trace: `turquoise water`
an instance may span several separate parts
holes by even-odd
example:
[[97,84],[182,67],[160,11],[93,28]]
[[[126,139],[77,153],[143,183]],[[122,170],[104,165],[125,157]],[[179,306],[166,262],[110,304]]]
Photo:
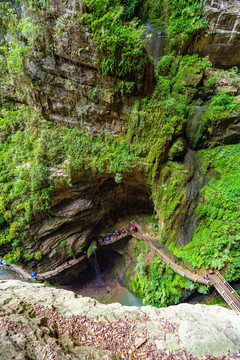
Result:
[[7,268],[1,267],[0,268],[0,280],[23,280],[17,273]]
[[[130,306],[143,306],[141,299],[134,295],[127,289],[123,287],[118,287],[114,293],[114,294],[109,303],[117,302],[121,304],[121,305]],[[26,281],[21,278],[18,274],[11,270],[7,268],[0,267],[0,280],[17,280]],[[106,288],[104,284],[104,293]]]
[[125,288],[121,287],[113,297],[110,302],[113,303],[113,302],[117,302],[121,304],[121,305],[130,306],[143,306],[141,299],[133,294]]

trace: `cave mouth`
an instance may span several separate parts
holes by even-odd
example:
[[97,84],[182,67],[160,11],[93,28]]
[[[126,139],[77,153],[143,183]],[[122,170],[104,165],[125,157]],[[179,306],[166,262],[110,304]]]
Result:
[[[103,251],[102,248],[97,249],[95,254],[93,254],[86,260],[84,269],[79,266],[75,267],[74,271],[68,270],[65,276],[60,277],[53,283],[61,287],[63,286],[68,289],[79,293],[86,288],[103,288],[103,292],[106,287],[111,287],[111,281],[114,282],[114,279],[111,274],[118,262],[122,261],[123,257],[118,251],[111,249],[106,249],[107,245]],[[122,241],[121,246],[124,246],[130,240],[131,236],[129,236],[121,240]],[[96,261],[97,263],[99,273],[96,272]]]
[[[130,221],[135,219],[140,214],[154,214],[154,207],[151,195],[151,188],[143,172],[136,169],[131,172],[123,174],[120,184],[116,182],[113,174],[108,174],[85,177],[77,180],[71,188],[67,187],[63,189],[61,193],[57,192],[52,200],[51,217],[44,217],[35,221],[31,225],[32,239],[34,239],[33,250],[42,249],[43,257],[34,270],[39,273],[47,271],[51,268],[55,268],[62,265],[65,261],[69,261],[73,256],[80,257],[82,253],[87,251],[92,242],[97,241],[100,235],[109,233],[118,226],[120,218],[126,220],[124,227],[129,225]],[[71,277],[72,273],[76,274],[75,268],[67,273],[63,278]],[[84,264],[79,268],[79,272],[83,271]],[[91,277],[91,271],[88,276]]]
[[97,192],[102,195],[98,201],[97,208],[103,215],[95,226],[90,238],[90,242],[99,237],[99,234],[110,231],[112,227],[116,227],[119,220],[124,218],[131,220],[131,217],[140,214],[148,214],[152,215],[155,211],[153,202],[151,196],[152,193],[150,187],[147,183],[146,178],[140,173],[136,171],[134,174],[124,174],[121,183],[116,183],[112,177],[106,179],[98,188]]
[[69,278],[67,283],[59,285],[58,287],[75,292],[76,294],[87,297],[94,298],[100,302],[106,304],[118,302],[123,305],[132,306],[142,306],[143,304],[140,298],[131,292],[126,285],[125,275],[130,265],[126,261],[126,257],[120,253],[132,238],[130,234],[129,236],[120,240],[118,245],[112,244],[104,252],[102,247],[98,248],[96,252],[98,264],[101,275],[97,274],[96,273],[94,254],[91,255],[88,260],[88,265],[84,272],[79,273],[77,277],[70,282]]

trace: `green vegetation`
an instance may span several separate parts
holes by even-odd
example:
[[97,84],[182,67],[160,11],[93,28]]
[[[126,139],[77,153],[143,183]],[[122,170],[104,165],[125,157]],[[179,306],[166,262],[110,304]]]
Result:
[[[170,51],[175,50],[184,50],[186,44],[188,44],[190,39],[199,35],[201,31],[207,27],[208,21],[206,18],[204,18],[202,9],[206,2],[206,0],[167,0],[164,2],[161,0],[145,0],[144,7],[149,19],[156,20],[163,22],[166,26],[168,31],[168,47]],[[162,8],[163,2],[164,6],[165,11],[166,12],[162,13]]]
[[164,224],[161,230],[161,240],[168,244],[175,239],[176,233],[173,228],[173,225],[177,228],[178,224],[175,219],[185,211],[184,206],[187,199],[187,195],[186,190],[184,187],[187,182],[189,178],[189,174],[182,165],[177,162],[169,161],[163,168],[159,179],[153,189],[153,196],[156,208],[161,215]]
[[189,39],[199,34],[201,30],[205,29],[208,23],[207,19],[204,18],[202,12],[202,8],[206,1],[204,0],[166,0],[166,12],[165,19],[168,31],[169,45],[169,49],[178,49],[182,46],[184,46]]
[[213,267],[219,270],[227,266],[227,278],[231,281],[240,277],[240,260],[239,241],[240,227],[239,223],[240,213],[239,197],[240,191],[240,186],[239,182],[240,174],[240,144],[235,145],[223,146],[217,148],[199,151],[199,155],[202,165],[202,169],[206,176],[209,183],[201,189],[202,198],[196,210],[196,215],[200,222],[194,233],[192,241],[185,246],[177,248],[171,248],[177,256],[197,268],[208,268]]
[[25,18],[21,18],[19,15],[18,6],[14,6],[11,2],[2,2],[0,5],[1,33],[8,36],[6,42],[4,36],[1,36],[0,43],[0,73],[2,84],[2,89],[10,92],[14,89],[18,91],[18,97],[24,100],[33,86],[24,70],[25,68],[25,63],[29,60],[32,55],[33,51],[38,50],[34,48],[40,32],[43,31],[43,26],[34,21],[29,17]]
[[[29,221],[36,212],[41,211],[47,212],[49,208],[51,191],[58,186],[60,182],[68,181],[71,185],[71,174],[77,172],[82,173],[87,172],[91,173],[104,172],[113,173],[120,182],[121,172],[130,169],[138,163],[139,159],[131,145],[125,140],[112,137],[104,134],[97,138],[89,135],[81,131],[57,125],[40,118],[32,108],[22,105],[9,105],[1,108],[0,127],[0,187],[1,191],[0,200],[0,245],[9,251],[13,246],[14,252],[12,256],[14,261],[20,261],[19,252],[27,235]],[[56,171],[61,170],[61,175],[56,176]]]
[[221,125],[221,121],[230,117],[232,113],[236,112],[239,108],[238,102],[234,99],[232,95],[222,91],[212,97],[204,106],[204,110],[201,118],[201,122],[199,127],[195,136],[194,145],[195,147],[204,139],[212,133],[214,129]]
[[184,289],[186,280],[179,275],[174,273],[174,271],[159,259],[155,257],[151,260],[150,265],[146,266],[146,264],[144,261],[143,254],[139,254],[137,258],[137,263],[134,269],[135,274],[131,278],[131,290],[137,295],[141,298],[144,304],[148,304],[159,307],[167,306],[167,305],[180,303],[179,302],[182,296],[182,289]]
[[131,1],[131,5],[128,1],[108,0],[85,0],[87,7],[87,12],[83,15],[82,19],[89,27],[93,35],[94,41],[99,45],[99,61],[103,74],[110,74],[123,78],[130,73],[131,78],[139,80],[143,74],[143,68],[148,60],[148,58],[144,50],[144,40],[143,42],[144,27],[140,25],[139,21],[135,19],[128,23],[123,22],[127,19],[130,21],[138,1]]
[[183,288],[191,291],[196,290],[201,293],[208,293],[208,287],[194,283],[191,281],[177,274],[167,265],[156,256],[150,253],[145,243],[132,239],[130,245],[129,246],[134,248],[134,255],[131,251],[131,256],[134,260],[135,266],[127,271],[126,276],[126,280],[127,284],[130,284],[131,291],[136,295],[140,297],[145,305],[149,304],[158,307],[164,307],[170,305],[179,303],[183,295]]

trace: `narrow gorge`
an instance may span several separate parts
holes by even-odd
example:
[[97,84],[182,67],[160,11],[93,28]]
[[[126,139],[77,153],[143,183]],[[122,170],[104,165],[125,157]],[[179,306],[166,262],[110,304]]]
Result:
[[[240,144],[240,1],[202,0],[189,1],[163,0],[0,0],[0,74],[1,104],[0,127],[0,259],[27,274],[34,274],[32,281],[39,282],[38,275],[56,270],[56,274],[46,279],[52,286],[81,289],[81,294],[86,295],[88,282],[94,288],[94,259],[98,261],[103,276],[104,302],[109,303],[113,288],[117,282],[120,293],[124,287],[140,298],[144,305],[151,305],[160,309],[146,308],[154,318],[167,310],[161,308],[187,301],[195,293],[207,294],[213,282],[206,281],[206,274],[219,272],[237,291],[240,277]],[[182,339],[178,348],[174,340],[159,341],[149,335],[154,343],[154,350],[146,347],[144,354],[136,350],[129,354],[102,347],[91,357],[91,349],[81,356],[75,348],[77,340],[60,340],[53,359],[97,358],[152,359],[177,358],[177,350],[181,351],[180,356],[215,356],[221,359],[230,359],[228,347],[237,359],[240,349],[239,316],[231,310],[199,305],[206,318],[209,310],[213,323],[214,311],[221,312],[224,319],[230,314],[232,322],[229,326],[235,333],[224,346],[189,346]],[[25,317],[33,315],[27,326],[32,328],[43,354],[45,345],[40,341],[42,331],[57,339],[62,331],[49,323],[40,324],[45,330],[36,330],[38,311],[28,298],[25,305],[19,302],[18,288],[31,293],[31,286],[55,301],[58,290],[61,297],[68,297],[66,290],[49,289],[40,284],[26,284],[2,278],[0,273],[0,291],[10,304],[17,297],[16,304],[9,311],[1,300],[0,321],[4,342],[8,336],[5,330],[15,331],[11,324],[22,306]],[[162,252],[177,265],[205,281],[193,281],[177,272],[156,254]],[[135,224],[140,235],[134,239],[134,231],[113,241],[110,237],[129,229]],[[15,350],[17,341],[13,333],[8,339]],[[42,356],[31,353],[30,359],[48,359],[47,355]],[[88,313],[94,318],[94,300],[87,300],[92,306]],[[187,312],[192,313],[191,305],[179,305]],[[141,234],[147,236],[150,242],[139,239]],[[18,359],[28,359],[27,351]],[[144,307],[138,310],[144,318]],[[64,349],[62,357],[58,357],[60,349]],[[62,265],[65,271],[57,272]],[[8,356],[2,360],[17,358]],[[201,342],[197,336],[196,344]]]

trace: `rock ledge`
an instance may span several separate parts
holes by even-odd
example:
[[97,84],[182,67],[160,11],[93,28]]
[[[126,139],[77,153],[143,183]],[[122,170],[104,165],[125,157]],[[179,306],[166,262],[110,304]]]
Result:
[[[0,338],[1,354],[6,353],[4,360],[13,359],[25,359],[27,355],[32,359],[112,359],[129,358],[122,355],[125,350],[132,353],[131,359],[158,359],[161,353],[165,356],[177,352],[192,355],[191,359],[204,355],[216,356],[220,359],[230,359],[233,353],[240,354],[240,317],[230,310],[217,306],[196,305],[182,304],[159,309],[150,306],[140,307],[132,307],[122,306],[118,303],[106,305],[100,304],[96,300],[80,296],[72,292],[48,287],[42,284],[31,284],[11,280],[9,281],[0,281]],[[120,331],[124,332],[126,328],[126,335],[122,333],[119,342],[119,349],[114,351],[114,344]],[[105,334],[109,335],[106,343],[113,344],[112,348],[97,345],[99,341],[103,343]],[[102,336],[99,331],[100,325],[105,328]],[[146,341],[137,350],[136,346],[142,341]],[[81,333],[80,328],[84,322],[85,330]],[[151,357],[148,355],[151,348]],[[160,357],[170,359],[171,357]],[[90,339],[94,340],[93,345]],[[128,345],[123,348],[124,344]]]

